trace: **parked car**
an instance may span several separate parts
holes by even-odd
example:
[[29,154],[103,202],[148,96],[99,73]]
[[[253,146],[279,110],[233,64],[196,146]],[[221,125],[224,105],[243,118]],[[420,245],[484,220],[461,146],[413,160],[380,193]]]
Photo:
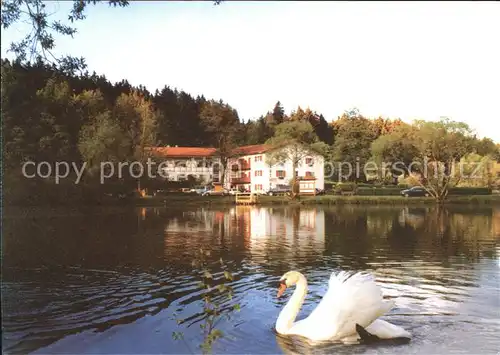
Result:
[[224,196],[229,195],[229,191],[227,189],[223,189],[219,190],[210,189],[202,193],[202,196]]
[[323,195],[325,194],[325,190],[323,189],[316,188],[316,195]]
[[268,190],[266,194],[270,196],[279,195],[288,194],[292,192],[291,186],[285,185],[278,185],[274,187],[273,187]]
[[235,195],[239,193],[243,193],[244,192],[238,189],[233,188],[229,190],[228,189],[228,194],[231,195]]
[[405,197],[420,197],[429,196],[429,194],[427,190],[425,190],[425,188],[417,186],[414,186],[413,188],[407,189],[401,191],[401,195]]
[[199,195],[203,195],[204,192],[208,191],[208,187],[206,186],[197,186],[193,188],[192,187],[191,192],[194,192],[198,194]]

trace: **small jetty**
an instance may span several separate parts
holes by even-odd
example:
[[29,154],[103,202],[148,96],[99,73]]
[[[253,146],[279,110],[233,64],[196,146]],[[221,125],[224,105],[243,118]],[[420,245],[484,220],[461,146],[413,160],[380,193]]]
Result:
[[256,194],[248,193],[238,193],[235,195],[235,199],[236,205],[250,205],[257,204],[258,200],[258,198]]

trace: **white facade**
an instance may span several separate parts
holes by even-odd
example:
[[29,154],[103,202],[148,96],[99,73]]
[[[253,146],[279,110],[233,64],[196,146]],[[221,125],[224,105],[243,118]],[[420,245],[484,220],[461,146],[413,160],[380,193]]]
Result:
[[[268,162],[268,157],[265,152],[258,154],[246,155],[230,161],[226,174],[226,188],[241,186],[246,190],[252,193],[265,193],[271,188],[281,185],[289,185],[294,174],[293,169],[293,165],[291,161],[287,161],[283,163],[278,163],[271,166]],[[296,177],[301,177],[314,176],[316,180],[313,181],[316,188],[324,189],[324,158],[319,155],[307,155],[299,162],[296,172]],[[239,166],[238,171],[232,171],[231,166],[234,164]]]
[[323,251],[325,247],[325,216],[324,211],[315,209],[301,209],[294,215],[288,211],[278,211],[274,212],[267,208],[252,207],[250,211],[249,226],[250,224],[250,243],[247,244],[251,252],[262,254],[262,250],[267,249],[272,242],[278,241],[289,246],[291,248],[283,248],[281,252],[288,250],[296,254],[303,250],[309,253],[311,249],[319,253]]
[[[229,160],[225,171],[224,188],[238,188],[253,193],[265,193],[270,189],[279,185],[289,185],[294,174],[291,160],[270,166],[268,149],[265,145],[257,145],[237,148],[239,155]],[[205,183],[220,182],[223,169],[220,158],[216,156],[214,148],[179,147],[160,148],[159,154],[163,156],[162,167],[163,174],[171,181],[187,180],[189,175],[201,180]],[[298,165],[295,173],[297,177],[313,177],[316,179],[311,181],[316,188],[324,189],[324,157],[313,154],[305,155]]]
[[187,157],[182,158],[168,159],[163,163],[162,168],[164,176],[167,176],[168,180],[173,181],[180,181],[187,180],[189,175],[191,175],[205,183],[212,182],[220,182],[220,170],[217,170],[216,166],[220,164],[220,160],[215,157],[211,158]]

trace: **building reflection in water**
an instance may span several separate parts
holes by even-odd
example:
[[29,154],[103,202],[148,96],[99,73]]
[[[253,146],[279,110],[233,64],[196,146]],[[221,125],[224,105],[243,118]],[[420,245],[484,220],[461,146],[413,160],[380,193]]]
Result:
[[177,215],[164,219],[165,247],[175,247],[179,245],[176,239],[183,235],[187,234],[192,238],[196,238],[199,244],[200,239],[208,238],[204,242],[213,246],[222,243],[231,243],[233,247],[239,246],[250,252],[265,248],[271,244],[296,250],[314,247],[319,252],[324,251],[325,237],[325,213],[322,209],[308,208],[293,208],[267,208],[252,206],[237,206],[224,210],[201,209],[194,211],[178,212]]
[[231,209],[229,214],[235,223],[230,224],[233,233],[242,235],[245,241],[246,248],[251,251],[256,251],[256,249],[266,248],[269,243],[277,244],[292,248],[299,248],[315,246],[320,249],[319,251],[324,249],[325,237],[325,218],[324,211],[313,208],[309,209],[300,208],[289,209],[269,208],[265,208],[250,206],[238,206]]
[[139,229],[143,231],[154,229],[163,231],[164,246],[176,249],[189,245],[226,246],[232,251],[262,252],[267,248],[273,249],[288,248],[293,249],[296,256],[304,248],[308,249],[315,248],[315,254],[325,251],[325,246],[335,254],[348,255],[358,259],[362,255],[369,258],[382,257],[381,252],[388,258],[388,251],[395,252],[399,250],[399,256],[408,257],[419,250],[426,253],[429,258],[433,256],[437,258],[460,254],[476,259],[481,254],[494,252],[487,240],[492,241],[500,239],[500,208],[477,208],[473,211],[465,208],[449,208],[440,210],[427,207],[405,207],[397,209],[357,209],[346,206],[333,208],[306,208],[241,206],[222,209],[201,208],[191,211],[186,211],[143,208],[139,210]]

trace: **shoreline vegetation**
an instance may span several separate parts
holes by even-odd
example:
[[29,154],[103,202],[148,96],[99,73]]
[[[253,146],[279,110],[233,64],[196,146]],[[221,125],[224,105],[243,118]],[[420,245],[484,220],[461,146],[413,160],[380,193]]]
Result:
[[[123,198],[109,198],[85,204],[79,203],[53,204],[23,204],[9,205],[8,207],[24,209],[28,207],[35,209],[45,207],[51,208],[66,207],[80,207],[86,209],[113,207],[181,207],[227,206],[236,205],[236,196],[204,196],[188,194],[172,194],[170,195]],[[411,206],[420,205],[431,206],[440,204],[432,197],[408,197],[389,195],[366,196],[360,195],[349,196],[329,195],[303,196],[294,200],[287,196],[270,196],[262,195],[257,197],[257,202],[252,206],[271,206],[280,205],[284,206],[315,205],[356,205]],[[500,194],[491,194],[489,195],[458,195],[450,196],[441,204],[446,205],[500,205]]]
[[[259,206],[274,205],[336,205],[348,204],[369,205],[417,205],[421,204],[430,205],[436,205],[437,203],[433,197],[411,197],[407,198],[400,196],[347,196],[325,195],[319,195],[317,196],[303,196],[296,200],[293,200],[286,196],[259,196],[255,205]],[[172,203],[181,203],[187,205],[236,205],[234,196],[215,196],[211,197],[199,196],[178,196],[173,196],[151,197],[137,198],[136,204],[142,207],[162,205],[168,205]],[[450,196],[443,204],[500,204],[500,195],[470,195],[468,196]]]

